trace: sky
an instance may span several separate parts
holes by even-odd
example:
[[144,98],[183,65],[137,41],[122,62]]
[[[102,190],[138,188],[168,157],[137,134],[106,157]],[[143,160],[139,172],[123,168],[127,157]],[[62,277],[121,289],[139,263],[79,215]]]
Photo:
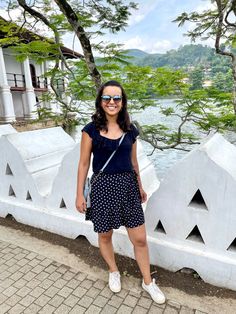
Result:
[[[183,12],[201,11],[210,7],[210,0],[149,0],[141,1],[139,0],[133,1],[139,3],[139,9],[133,11],[128,23],[129,24],[125,31],[119,32],[118,35],[107,34],[104,39],[111,42],[124,44],[124,49],[139,49],[149,53],[164,53],[171,49],[175,49],[182,45],[190,43],[190,39],[184,35],[190,26],[178,27],[178,24],[171,22],[179,15]],[[71,48],[71,36],[65,36],[65,43],[67,47]],[[76,51],[81,52],[80,46],[78,43],[74,46]],[[212,42],[208,41],[209,42],[201,42],[204,44],[212,45]]]
[[[140,5],[138,10],[133,10],[129,20],[125,31],[120,32],[116,35],[108,33],[104,37],[95,39],[95,43],[102,41],[124,44],[123,49],[139,49],[149,53],[164,53],[171,49],[177,49],[180,45],[189,44],[191,40],[183,34],[192,26],[190,24],[183,27],[178,27],[178,24],[171,22],[179,15],[184,12],[201,11],[208,8],[211,4],[211,0],[143,0],[132,0]],[[68,34],[63,37],[64,45],[72,49],[74,48],[77,52],[82,52],[81,47],[76,37],[74,42],[72,34]],[[4,0],[0,0],[0,15],[6,18],[6,10],[4,13],[3,4],[7,2]],[[202,44],[212,45],[212,41],[204,42]]]
[[130,25],[125,33],[121,35],[122,41],[125,42],[125,47],[128,48],[135,47],[150,53],[162,53],[173,48],[176,48],[183,44],[189,43],[190,39],[183,35],[186,31],[188,27],[178,27],[178,24],[171,22],[179,15],[184,12],[190,12],[196,10],[200,10],[206,7],[210,1],[206,0],[195,0],[191,1],[187,0],[147,0],[145,1],[139,1],[140,5],[140,9],[131,17]]

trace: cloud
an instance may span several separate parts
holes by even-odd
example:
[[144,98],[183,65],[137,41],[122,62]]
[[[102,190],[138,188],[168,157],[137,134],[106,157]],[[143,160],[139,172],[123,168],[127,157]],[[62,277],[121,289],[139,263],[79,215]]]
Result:
[[171,42],[172,41],[166,40],[162,40],[155,42],[152,46],[150,52],[151,53],[163,53],[173,48],[173,46]]
[[199,12],[203,12],[203,11],[211,9],[211,10],[216,9],[216,4],[208,1],[202,1],[205,2],[200,4],[193,10]]
[[139,36],[135,36],[125,41],[124,48],[125,49],[139,49],[145,51],[149,53],[164,53],[169,50],[173,48],[173,43],[169,40],[163,39],[165,40],[159,40],[154,42],[150,41],[150,38],[142,38]]
[[129,19],[128,25],[131,26],[138,24],[140,22],[144,19],[145,19],[146,15],[144,14],[132,14]]
[[146,45],[144,41],[145,40],[141,38],[141,37],[137,35],[138,36],[136,36],[125,41],[124,45],[124,49],[136,49],[145,50],[147,49]]

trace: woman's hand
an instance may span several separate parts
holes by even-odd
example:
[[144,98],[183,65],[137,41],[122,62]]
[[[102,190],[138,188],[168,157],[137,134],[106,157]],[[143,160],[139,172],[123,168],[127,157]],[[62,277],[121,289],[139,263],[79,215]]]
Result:
[[140,188],[141,203],[145,203],[147,200],[147,195],[145,191],[144,192],[143,188]]
[[84,214],[85,213],[87,208],[86,207],[86,201],[84,197],[85,196],[78,197],[77,195],[75,206],[76,204],[76,208],[79,212]]

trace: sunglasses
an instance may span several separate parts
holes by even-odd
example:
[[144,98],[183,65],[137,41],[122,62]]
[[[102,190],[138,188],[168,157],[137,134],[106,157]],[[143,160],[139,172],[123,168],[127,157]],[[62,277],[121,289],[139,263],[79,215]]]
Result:
[[103,95],[102,94],[101,99],[108,104],[111,100],[112,98],[115,103],[119,103],[122,99],[122,96],[117,95],[112,97],[113,96],[107,95]]

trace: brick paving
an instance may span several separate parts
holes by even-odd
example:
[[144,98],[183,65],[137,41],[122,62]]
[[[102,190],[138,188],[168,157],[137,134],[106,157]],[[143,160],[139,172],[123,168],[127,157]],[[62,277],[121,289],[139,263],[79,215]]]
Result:
[[20,313],[29,314],[48,314],[53,313],[57,314],[104,313],[110,314],[115,313],[126,314],[131,313],[140,314],[145,313],[162,314],[202,314],[204,313],[196,309],[192,309],[182,305],[173,300],[167,300],[166,304],[162,305],[158,305],[153,302],[145,291],[141,291],[137,293],[124,289],[119,293],[115,294],[110,291],[107,285],[107,282],[100,279],[96,279],[86,274],[37,254],[11,244],[0,241],[0,314],[16,314]]

